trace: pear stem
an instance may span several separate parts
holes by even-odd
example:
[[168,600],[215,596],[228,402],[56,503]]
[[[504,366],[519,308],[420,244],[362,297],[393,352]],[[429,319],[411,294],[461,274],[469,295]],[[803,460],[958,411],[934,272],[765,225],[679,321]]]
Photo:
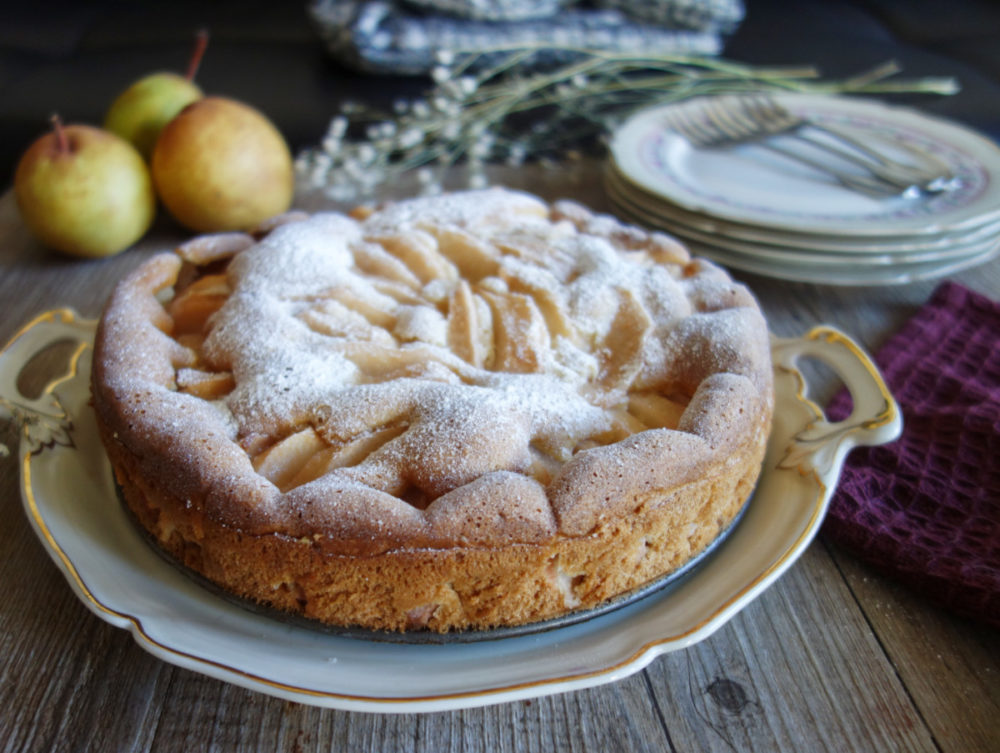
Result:
[[50,119],[54,132],[56,138],[57,150],[60,154],[66,154],[70,152],[70,145],[63,126],[60,116],[57,114],[53,114]]
[[185,76],[188,81],[193,81],[198,70],[202,59],[206,50],[209,38],[209,32],[205,29],[200,29],[196,34],[195,46],[188,64],[187,72]]

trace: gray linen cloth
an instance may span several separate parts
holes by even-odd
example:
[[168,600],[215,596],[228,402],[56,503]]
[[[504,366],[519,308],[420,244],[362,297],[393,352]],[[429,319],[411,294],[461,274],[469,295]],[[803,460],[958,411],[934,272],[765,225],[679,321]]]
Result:
[[500,48],[521,47],[549,48],[530,58],[532,66],[558,63],[571,56],[570,49],[593,49],[643,54],[718,55],[722,48],[722,36],[735,30],[745,15],[742,0],[596,0],[584,3],[577,0],[314,0],[309,11],[332,55],[346,65],[369,72],[401,74],[425,74],[435,66],[441,53],[459,54]]

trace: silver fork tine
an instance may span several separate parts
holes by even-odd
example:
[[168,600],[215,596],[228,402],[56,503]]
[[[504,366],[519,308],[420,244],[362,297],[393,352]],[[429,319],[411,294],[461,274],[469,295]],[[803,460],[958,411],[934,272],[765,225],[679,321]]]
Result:
[[[673,109],[670,116],[670,126],[694,145],[704,147],[727,146],[751,142],[821,172],[847,188],[874,196],[902,195],[911,197],[923,192],[936,192],[952,189],[956,185],[946,168],[917,176],[913,167],[898,169],[886,158],[878,157],[886,163],[867,160],[856,152],[850,151],[850,137],[842,138],[848,148],[838,147],[824,139],[813,138],[804,130],[807,125],[819,131],[826,127],[809,122],[787,110],[765,93],[706,97]],[[790,149],[770,138],[778,135],[787,135],[837,156],[843,161],[864,169],[865,174],[842,171],[829,162],[811,158],[800,150]],[[830,135],[838,137],[847,135],[831,131]]]
[[706,113],[714,124],[730,139],[734,141],[744,141],[753,140],[763,135],[760,131],[742,117],[740,110],[730,106],[729,98],[706,100],[705,105]]
[[[703,103],[702,110],[712,125],[727,138],[729,145],[752,142],[784,157],[798,162],[830,178],[844,187],[874,197],[883,198],[902,193],[899,186],[881,179],[877,176],[865,175],[844,172],[831,165],[811,158],[797,151],[786,148],[769,140],[772,134],[764,132],[744,108],[733,106],[733,101],[728,98],[712,98]],[[721,140],[716,140],[715,145],[722,145]]]
[[[780,105],[770,95],[758,93],[748,96],[745,102],[747,109],[765,127],[773,133],[785,132],[821,148],[829,150],[833,148],[827,143],[810,138],[808,133],[802,131],[807,126],[830,135],[864,155],[879,165],[896,168],[902,171],[912,171],[911,166],[892,160],[844,133],[821,124],[807,121],[795,115]],[[862,166],[870,164],[853,153],[836,149],[835,154]],[[922,177],[921,173],[911,178],[918,180]]]
[[795,131],[794,135],[827,148],[824,142],[817,142],[799,130],[808,127],[826,133],[868,157],[881,165],[895,167],[902,170],[914,170],[912,166],[889,158],[840,130],[820,123],[809,121],[795,115],[775,101],[768,93],[756,93],[748,97],[747,104],[760,119],[762,123],[770,122],[776,131]]
[[[822,130],[853,147],[879,165],[885,166],[896,165],[901,168],[907,168],[900,163],[895,163],[851,139],[842,139],[839,134],[833,132],[820,125],[807,123],[776,103],[771,97],[765,94],[751,94],[742,99],[740,103],[744,111],[765,132],[771,135],[786,135],[794,137],[866,169],[871,169],[873,163],[852,152],[839,149],[824,141],[818,141],[802,131],[806,125],[810,125],[818,130]],[[911,185],[919,176],[906,178],[904,187]]]
[[683,136],[692,144],[699,147],[711,147],[726,143],[730,138],[720,131],[716,124],[706,117],[696,117],[700,115],[705,115],[704,107],[682,106],[673,109],[670,113],[670,121],[668,125]]
[[[925,166],[921,167],[896,160],[864,143],[839,128],[805,119],[787,110],[768,93],[759,92],[747,96],[744,102],[748,113],[760,123],[761,127],[775,134],[785,133],[855,164],[885,180],[897,184],[903,189],[915,186],[928,191],[946,190],[951,186],[948,166],[930,156],[901,142],[896,145]],[[809,130],[824,133],[846,146],[847,150],[838,148],[830,141],[813,138]]]

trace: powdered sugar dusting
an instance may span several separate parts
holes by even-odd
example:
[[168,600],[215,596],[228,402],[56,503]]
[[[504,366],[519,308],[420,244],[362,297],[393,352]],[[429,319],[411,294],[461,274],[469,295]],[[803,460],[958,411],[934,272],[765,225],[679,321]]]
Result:
[[[401,429],[357,463],[328,469],[336,477],[400,496],[415,488],[432,499],[494,471],[532,473],[540,454],[556,464],[568,462],[580,448],[620,437],[630,389],[657,387],[680,376],[700,381],[695,373],[716,370],[755,372],[763,366],[747,357],[737,341],[754,327],[734,324],[750,296],[711,290],[702,294],[699,279],[718,288],[716,268],[659,264],[642,244],[663,245],[637,229],[629,233],[609,218],[582,225],[549,216],[547,206],[531,196],[497,189],[399,203],[377,210],[362,222],[331,212],[281,226],[231,262],[227,274],[232,294],[210,320],[201,355],[212,368],[232,372],[236,387],[223,401],[241,439],[265,435],[273,441],[308,426],[334,448],[398,425]],[[708,361],[682,367],[664,366],[664,359],[677,359],[690,342],[713,354]],[[444,253],[437,238],[460,244],[463,231],[476,239],[464,259],[452,244]],[[458,277],[460,267],[482,276]]]

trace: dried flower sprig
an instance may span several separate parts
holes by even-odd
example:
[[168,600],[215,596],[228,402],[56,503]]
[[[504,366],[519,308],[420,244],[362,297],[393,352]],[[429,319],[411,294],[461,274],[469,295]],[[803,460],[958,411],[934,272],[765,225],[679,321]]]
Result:
[[433,86],[422,98],[394,103],[394,113],[381,112],[357,103],[347,103],[333,119],[321,144],[298,155],[295,166],[303,187],[345,202],[371,195],[383,184],[396,182],[404,173],[414,173],[424,193],[440,192],[443,171],[460,161],[466,164],[470,188],[485,183],[483,168],[488,163],[520,164],[527,160],[551,161],[600,148],[606,135],[638,108],[702,95],[750,90],[799,91],[818,93],[887,93],[910,92],[950,94],[959,90],[955,81],[947,78],[893,79],[899,68],[893,62],[841,81],[823,81],[813,67],[760,68],[719,59],[670,56],[652,57],[602,51],[570,50],[572,61],[555,68],[539,69],[524,65],[538,52],[537,47],[481,51],[475,54],[442,56],[432,73]]

